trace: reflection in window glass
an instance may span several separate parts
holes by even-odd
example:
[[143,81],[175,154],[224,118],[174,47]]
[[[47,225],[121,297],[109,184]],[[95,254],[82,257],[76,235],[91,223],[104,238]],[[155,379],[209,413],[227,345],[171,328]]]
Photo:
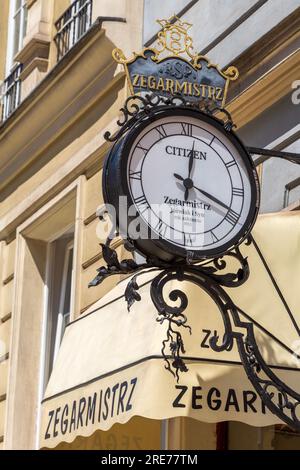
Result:
[[72,284],[73,272],[73,245],[74,235],[72,231],[65,234],[50,244],[48,258],[48,270],[49,274],[47,283],[48,287],[48,311],[47,344],[45,362],[45,375],[46,383],[50,375],[55,362],[66,327],[70,321]]
[[9,24],[9,35],[7,57],[7,76],[15,64],[15,55],[21,50],[26,32],[27,20],[27,9],[26,0],[11,0],[11,6]]

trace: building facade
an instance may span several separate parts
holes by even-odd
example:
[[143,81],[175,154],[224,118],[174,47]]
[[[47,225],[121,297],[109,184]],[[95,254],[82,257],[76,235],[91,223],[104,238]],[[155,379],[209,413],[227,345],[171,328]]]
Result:
[[[67,323],[78,318],[120,280],[111,278],[98,288],[87,289],[100,263],[97,209],[102,204],[101,181],[103,162],[109,147],[103,136],[105,131],[115,132],[119,111],[128,93],[123,69],[113,61],[112,50],[120,46],[127,57],[144,46],[155,44],[159,27],[155,19],[177,16],[193,25],[194,48],[224,68],[233,63],[239,70],[240,78],[230,89],[227,105],[245,145],[300,153],[300,81],[300,0],[165,0],[3,0],[0,22],[0,78],[2,84],[0,144],[0,449],[39,449],[40,404]],[[160,421],[135,418],[127,424],[114,426],[110,431],[96,433],[90,438],[78,438],[71,444],[61,444],[61,448],[198,449],[275,449],[300,447],[300,436],[282,427],[255,428],[239,423],[206,424],[183,418]],[[288,162],[260,157],[259,173],[262,189],[262,212],[298,210],[300,202],[300,169]],[[118,239],[114,245],[120,253],[125,249]]]

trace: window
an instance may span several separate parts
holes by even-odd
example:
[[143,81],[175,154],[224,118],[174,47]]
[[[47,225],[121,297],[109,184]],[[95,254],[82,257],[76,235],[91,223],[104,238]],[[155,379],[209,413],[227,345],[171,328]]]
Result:
[[10,5],[8,31],[8,41],[6,63],[6,78],[0,86],[1,115],[0,118],[3,123],[14,111],[19,105],[21,101],[21,81],[20,77],[22,70],[22,64],[16,62],[15,57],[22,47],[24,37],[26,32],[27,18],[27,11],[26,0],[10,0]]
[[60,237],[49,244],[48,249],[47,261],[48,269],[47,280],[46,284],[48,293],[48,317],[45,365],[45,386],[49,378],[58,353],[65,329],[70,320],[71,304],[71,296],[73,272],[73,256],[74,236],[73,229],[70,229]]
[[26,0],[11,0],[10,3],[9,26],[8,29],[8,42],[7,59],[6,76],[10,73],[15,64],[14,58],[17,53],[21,50],[23,42],[24,37],[26,33],[27,17],[27,11]]
[[12,70],[10,74],[6,77],[0,88],[0,96],[2,108],[1,117],[1,121],[4,122],[13,112],[17,108],[20,103],[21,99],[21,82],[20,77],[22,70],[22,64],[17,64]]
[[67,244],[64,255],[64,261],[63,268],[62,281],[59,304],[59,308],[57,314],[57,320],[55,332],[54,343],[53,362],[54,364],[61,342],[65,329],[70,320],[70,303],[73,263],[73,240]]
[[285,185],[284,192],[284,196],[283,207],[286,208],[291,204],[294,203],[300,199],[300,179],[298,176],[297,178],[290,181]]
[[57,49],[57,60],[61,59],[78,41],[89,29],[92,23],[92,0],[76,0],[71,2],[70,6],[60,17],[55,23],[57,31],[55,38]]

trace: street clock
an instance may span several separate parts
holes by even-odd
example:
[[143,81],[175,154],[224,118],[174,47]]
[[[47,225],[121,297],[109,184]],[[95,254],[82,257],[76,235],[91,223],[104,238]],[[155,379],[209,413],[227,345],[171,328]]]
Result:
[[[241,243],[249,233],[256,219],[259,201],[258,179],[253,163],[246,150],[234,132],[225,130],[223,125],[217,119],[193,109],[175,106],[157,110],[148,118],[140,119],[123,138],[114,145],[108,156],[105,164],[103,180],[105,202],[113,205],[117,210],[117,217],[120,231],[134,246],[139,252],[146,256],[153,256],[166,261],[188,257],[195,260],[222,255],[231,248]],[[127,198],[129,211],[126,218],[119,203],[121,195]]]

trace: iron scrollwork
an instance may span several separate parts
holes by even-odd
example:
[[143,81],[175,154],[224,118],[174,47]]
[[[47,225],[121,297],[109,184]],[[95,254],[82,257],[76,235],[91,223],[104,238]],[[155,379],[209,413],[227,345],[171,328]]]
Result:
[[[187,322],[187,318],[183,313],[188,305],[187,295],[180,289],[172,290],[169,295],[169,300],[165,299],[164,286],[173,281],[187,281],[198,285],[212,297],[222,314],[226,332],[230,327],[227,317],[222,311],[227,308],[220,295],[220,286],[229,287],[235,287],[243,284],[249,277],[249,268],[247,259],[243,257],[238,247],[234,248],[227,256],[237,261],[238,265],[236,272],[223,272],[227,265],[226,257],[220,257],[208,261],[189,264],[184,260],[169,264],[154,258],[148,258],[145,263],[138,264],[132,259],[119,260],[117,253],[110,245],[110,240],[105,244],[101,244],[103,257],[107,264],[97,269],[97,276],[90,282],[89,287],[98,285],[111,275],[122,274],[134,274],[128,283],[124,294],[127,304],[128,312],[136,301],[141,301],[139,290],[138,277],[147,271],[157,273],[150,282],[150,293],[152,301],[158,313],[157,321],[162,324],[168,323],[167,336],[163,343],[162,355],[166,363],[166,368],[179,380],[179,372],[184,372],[188,370],[181,356],[185,352],[183,339],[179,328],[187,328],[191,334],[191,329]],[[233,346],[230,336],[227,332],[221,345],[229,349]],[[177,306],[171,305],[167,302],[180,302]],[[215,342],[215,349],[219,348]]]
[[[185,348],[182,333],[184,328],[192,335],[187,317],[184,313],[188,305],[188,298],[185,292],[177,287],[170,291],[166,300],[165,286],[173,281],[186,282],[191,282],[207,293],[212,299],[220,312],[224,327],[224,334],[222,339],[215,334],[210,340],[210,347],[216,352],[231,350],[235,340],[240,357],[248,378],[265,405],[284,422],[296,430],[300,432],[300,395],[283,382],[271,369],[265,361],[260,352],[255,339],[253,324],[241,320],[238,309],[224,289],[224,287],[236,287],[245,283],[249,276],[249,267],[247,259],[242,254],[238,246],[228,252],[225,256],[195,263],[188,264],[185,260],[169,264],[156,259],[147,259],[145,263],[139,265],[132,259],[119,260],[116,252],[110,245],[110,239],[106,244],[102,244],[103,259],[107,262],[107,266],[101,266],[96,277],[90,282],[89,286],[96,286],[103,282],[107,277],[117,274],[133,274],[126,287],[124,295],[129,312],[134,303],[142,300],[138,279],[141,274],[154,272],[154,276],[150,282],[150,293],[152,301],[158,313],[157,320],[160,324],[167,324],[166,336],[162,343],[161,353],[165,363],[165,367],[178,381],[181,373],[188,372],[188,367],[184,360]],[[229,258],[234,260],[239,264],[235,272],[223,272],[228,265]],[[246,243],[251,244],[251,237]]]
[[236,308],[233,313],[234,322],[237,327],[241,327],[245,329],[246,333],[234,333],[240,357],[248,378],[265,405],[273,413],[292,428],[299,432],[300,430],[300,394],[291,388],[286,384],[272,371],[263,358],[260,352],[255,339],[253,324],[248,322],[241,321]]
[[104,137],[108,142],[114,142],[121,138],[136,122],[144,117],[149,116],[155,111],[160,108],[164,108],[170,106],[183,106],[202,111],[206,114],[213,117],[223,124],[225,130],[230,131],[235,127],[231,115],[225,108],[221,108],[203,99],[196,103],[191,101],[179,94],[168,98],[155,93],[145,93],[145,96],[137,95],[129,96],[126,100],[124,105],[120,110],[121,115],[116,124],[121,128],[113,136],[109,131],[105,132]]
[[[124,295],[129,312],[135,302],[141,301],[139,276],[146,272],[154,274],[150,282],[150,295],[158,314],[156,321],[167,326],[165,338],[162,343],[161,353],[165,363],[165,367],[178,381],[181,373],[188,372],[188,367],[184,359],[185,349],[183,338],[183,331],[187,330],[191,335],[192,331],[185,313],[188,305],[188,298],[186,293],[178,287],[170,290],[167,297],[165,287],[175,281],[193,283],[212,298],[222,318],[224,329],[223,337],[219,338],[216,333],[210,340],[211,349],[216,352],[231,350],[236,342],[243,367],[252,385],[268,409],[288,425],[300,432],[300,395],[285,384],[271,369],[266,363],[260,352],[255,339],[253,324],[241,320],[238,308],[224,289],[240,286],[246,282],[249,276],[249,267],[247,259],[242,254],[238,246],[227,252],[224,256],[196,262],[188,252],[185,259],[168,263],[152,257],[147,258],[144,263],[139,264],[131,258],[119,260],[117,253],[110,244],[116,233],[112,232],[105,244],[101,244],[103,258],[107,265],[98,268],[96,277],[90,282],[89,287],[98,285],[111,275],[133,274],[126,287]],[[234,128],[233,120],[227,110],[217,107],[206,101],[190,102],[182,96],[164,97],[153,93],[142,96],[130,96],[121,110],[122,115],[118,121],[119,131],[112,136],[108,131],[104,137],[110,142],[115,142],[140,120],[167,106],[182,106],[195,108],[217,118],[227,132]],[[129,251],[134,251],[135,247],[125,240],[125,248]],[[228,270],[228,261],[237,263],[237,268]],[[251,244],[251,235],[246,243]]]

